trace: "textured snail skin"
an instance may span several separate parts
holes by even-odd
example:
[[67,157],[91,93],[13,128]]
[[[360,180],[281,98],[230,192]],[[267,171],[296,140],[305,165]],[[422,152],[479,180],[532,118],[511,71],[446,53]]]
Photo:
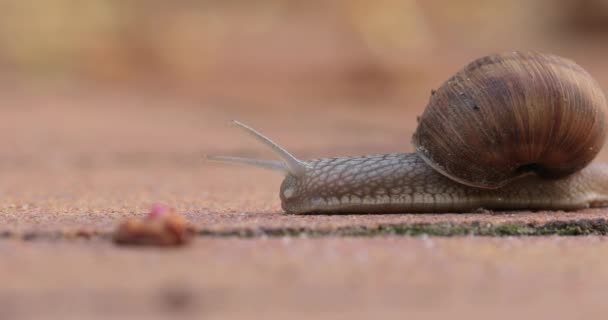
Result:
[[415,154],[387,154],[366,156],[322,159],[306,161],[307,172],[304,177],[297,178],[292,175],[288,175],[281,186],[282,207],[288,213],[296,214],[307,213],[382,213],[433,212],[469,212],[476,209],[516,210],[520,209],[545,210],[570,210],[608,205],[608,164],[593,163],[580,171],[565,178],[550,180],[532,176],[525,177],[499,189],[481,189],[460,184],[449,179],[436,172]]

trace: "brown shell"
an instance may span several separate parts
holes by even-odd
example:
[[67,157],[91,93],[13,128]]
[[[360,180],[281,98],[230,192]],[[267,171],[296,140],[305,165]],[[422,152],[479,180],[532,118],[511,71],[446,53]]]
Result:
[[413,141],[418,154],[433,168],[452,179],[468,185],[485,188],[498,188],[519,177],[534,172],[546,178],[558,178],[574,173],[587,165],[597,155],[604,143],[606,135],[605,113],[607,102],[602,90],[593,78],[581,67],[572,61],[557,56],[532,52],[509,52],[481,58],[472,62],[447,81],[432,94],[428,105],[420,119]]

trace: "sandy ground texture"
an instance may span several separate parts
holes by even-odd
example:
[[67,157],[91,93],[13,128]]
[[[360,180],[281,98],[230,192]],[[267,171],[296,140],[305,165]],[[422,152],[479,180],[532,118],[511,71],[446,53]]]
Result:
[[176,250],[117,248],[106,242],[84,241],[54,243],[10,241],[0,242],[2,282],[0,290],[0,316],[4,319],[264,319],[272,318],[301,319],[319,318],[326,319],[414,318],[419,319],[601,319],[606,313],[605,295],[608,278],[608,242],[602,237],[495,238],[478,237],[448,238],[421,237],[341,238],[286,238],[264,239],[199,239],[190,246]]
[[[295,216],[282,214],[278,197],[280,174],[247,168],[203,164],[203,154],[222,154],[268,158],[273,156],[263,147],[227,124],[234,117],[259,129],[302,158],[402,151],[411,151],[409,140],[426,97],[412,98],[406,103],[419,107],[403,108],[404,101],[397,99],[373,104],[365,108],[361,104],[300,102],[287,109],[280,104],[248,109],[234,107],[223,101],[201,105],[198,101],[128,94],[38,90],[32,94],[13,90],[2,93],[6,107],[0,110],[3,125],[0,129],[0,284],[0,319],[30,318],[61,319],[155,319],[170,316],[192,318],[326,318],[415,317],[448,318],[512,318],[529,315],[590,319],[605,312],[608,246],[604,237],[560,237],[490,238],[471,235],[566,234],[606,234],[607,210],[597,209],[574,212],[526,212],[416,215],[412,214],[374,215]],[[167,249],[115,248],[107,236],[124,218],[144,215],[153,203],[165,203],[183,213],[201,233],[190,247],[174,250]],[[454,238],[394,237],[398,234],[466,235]],[[89,239],[77,236],[81,230],[95,235]],[[599,158],[608,159],[604,151]]]

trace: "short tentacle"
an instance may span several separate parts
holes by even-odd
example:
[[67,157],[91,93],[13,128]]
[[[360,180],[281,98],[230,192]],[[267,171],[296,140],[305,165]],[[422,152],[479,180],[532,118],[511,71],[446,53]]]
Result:
[[225,163],[230,163],[242,165],[248,165],[273,170],[275,171],[288,172],[288,171],[283,162],[274,160],[266,160],[246,158],[229,156],[218,156],[208,155],[204,157],[208,160]]

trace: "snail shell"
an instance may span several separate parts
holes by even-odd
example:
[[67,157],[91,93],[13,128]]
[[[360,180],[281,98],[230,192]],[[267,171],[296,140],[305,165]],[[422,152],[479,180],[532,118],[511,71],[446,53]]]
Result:
[[607,105],[605,96],[596,81],[581,67],[570,60],[553,55],[537,53],[508,52],[477,59],[458,72],[433,93],[427,106],[419,121],[413,140],[417,153],[428,165],[451,179],[469,186],[492,189],[501,187],[513,180],[533,172],[544,178],[554,179],[569,175],[583,168],[597,155],[604,143],[606,127],[605,114]]

